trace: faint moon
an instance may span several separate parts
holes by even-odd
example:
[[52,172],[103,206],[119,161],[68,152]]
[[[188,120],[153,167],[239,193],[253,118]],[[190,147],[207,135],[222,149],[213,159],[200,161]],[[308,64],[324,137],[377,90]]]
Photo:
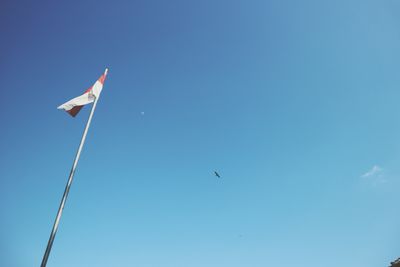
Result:
[[142,110],[141,115],[144,115],[144,111],[143,112]]

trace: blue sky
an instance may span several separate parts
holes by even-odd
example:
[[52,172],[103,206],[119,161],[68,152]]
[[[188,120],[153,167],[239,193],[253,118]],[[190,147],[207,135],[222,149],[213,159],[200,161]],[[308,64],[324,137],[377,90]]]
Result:
[[[49,261],[47,266],[235,267],[304,267],[361,267],[386,266],[400,255],[400,214],[398,210],[398,193],[400,186],[400,2],[393,0],[356,0],[320,1],[314,0],[228,1],[224,0],[168,1],[3,1],[0,11],[0,119],[2,123],[0,134],[0,266],[39,266],[89,110],[86,106],[75,119],[56,109],[58,105],[78,95],[94,83],[106,66],[110,69],[78,167]],[[218,170],[223,179],[213,177],[213,170]]]

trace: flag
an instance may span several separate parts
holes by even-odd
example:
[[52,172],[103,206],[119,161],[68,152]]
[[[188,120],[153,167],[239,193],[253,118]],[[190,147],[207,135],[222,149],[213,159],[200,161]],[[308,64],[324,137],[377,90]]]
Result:
[[75,117],[82,108],[83,106],[88,104],[94,102],[95,98],[98,98],[101,92],[108,70],[109,69],[106,69],[103,75],[96,81],[94,85],[85,91],[84,94],[72,99],[69,101],[59,106],[58,109],[63,109],[67,112],[73,117]]
[[58,109],[63,109],[68,112],[71,116],[75,117],[82,107],[87,104],[94,102],[83,132],[82,136],[69,176],[64,192],[50,236],[47,245],[45,252],[42,259],[41,267],[46,267],[47,263],[52,247],[54,241],[65,204],[66,203],[69,191],[72,184],[73,178],[83,147],[97,103],[107,74],[108,69],[105,69],[104,74],[96,81],[94,85],[84,92],[84,94],[73,99],[69,101],[58,107]]

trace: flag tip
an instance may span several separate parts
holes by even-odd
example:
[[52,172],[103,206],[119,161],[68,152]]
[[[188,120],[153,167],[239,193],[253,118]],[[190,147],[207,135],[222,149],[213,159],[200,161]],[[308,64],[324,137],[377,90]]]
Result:
[[106,68],[104,73],[106,76],[108,72],[108,68]]

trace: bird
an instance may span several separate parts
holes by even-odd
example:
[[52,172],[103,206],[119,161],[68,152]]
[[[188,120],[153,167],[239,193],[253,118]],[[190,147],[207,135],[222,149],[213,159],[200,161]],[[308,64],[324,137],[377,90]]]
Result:
[[214,171],[216,177],[217,176],[219,178],[221,178],[217,171]]

